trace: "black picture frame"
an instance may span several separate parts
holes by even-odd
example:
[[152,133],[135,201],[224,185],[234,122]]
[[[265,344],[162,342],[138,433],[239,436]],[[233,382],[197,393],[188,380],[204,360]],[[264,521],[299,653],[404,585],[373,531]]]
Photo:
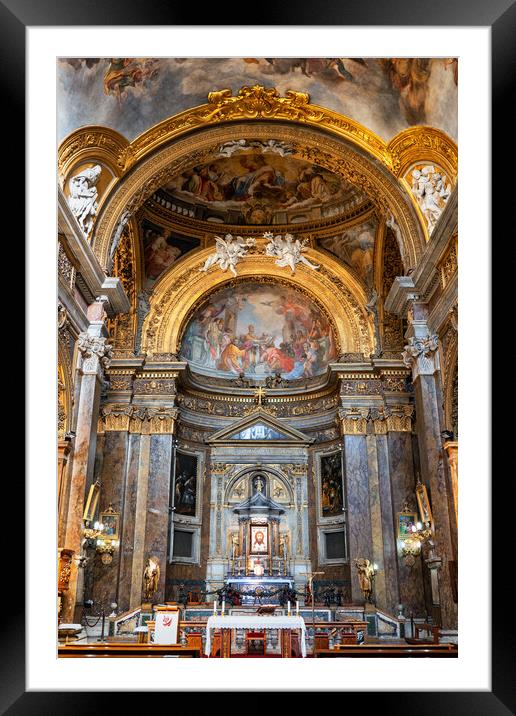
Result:
[[[502,156],[502,141],[505,167],[510,161],[505,143],[507,135],[507,118],[512,117],[508,103],[515,65],[516,5],[514,0],[469,1],[437,0],[431,4],[422,0],[363,0],[359,3],[310,3],[292,2],[272,3],[266,0],[253,8],[253,24],[265,25],[328,26],[482,26],[491,28],[492,48],[492,137],[493,161]],[[0,4],[0,45],[4,62],[0,77],[4,110],[9,109],[9,139],[6,143],[4,161],[9,165],[9,181],[5,187],[4,201],[15,207],[20,200],[20,187],[25,186],[24,157],[19,154],[25,143],[25,33],[27,26],[119,25],[124,26],[195,25],[200,15],[197,7],[153,0],[136,0],[130,3],[119,0],[92,0],[80,4],[59,0],[3,0]],[[9,616],[9,624],[4,627],[2,642],[3,654],[0,685],[0,713],[16,714],[49,713],[90,713],[98,702],[96,692],[81,692],[80,698],[72,692],[27,692],[25,686],[25,617],[22,585],[18,585],[16,597],[7,589],[2,590],[7,602],[3,613]],[[411,699],[415,711],[420,715],[442,713],[500,716],[515,712],[513,643],[507,637],[507,620],[492,618],[492,690],[488,692],[417,692]],[[501,182],[492,196],[493,236],[500,235],[505,206],[512,206],[508,193],[511,182]],[[225,4],[223,11],[220,6],[206,7],[202,13],[203,25],[222,26],[220,13],[224,12],[224,18],[238,18],[239,24],[245,24],[244,7]],[[381,714],[401,707],[399,694],[370,692],[367,703],[371,709],[378,707]],[[501,522],[492,536],[494,574],[507,554],[503,531],[508,527]],[[492,504],[500,504],[501,484],[493,481]],[[23,213],[22,209],[17,215],[19,236]]]

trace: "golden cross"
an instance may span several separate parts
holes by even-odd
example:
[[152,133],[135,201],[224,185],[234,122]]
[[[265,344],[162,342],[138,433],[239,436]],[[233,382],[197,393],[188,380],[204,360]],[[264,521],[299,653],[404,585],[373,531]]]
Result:
[[254,394],[257,399],[257,402],[258,406],[262,406],[262,398],[264,398],[266,393],[264,389],[260,386],[255,392]]

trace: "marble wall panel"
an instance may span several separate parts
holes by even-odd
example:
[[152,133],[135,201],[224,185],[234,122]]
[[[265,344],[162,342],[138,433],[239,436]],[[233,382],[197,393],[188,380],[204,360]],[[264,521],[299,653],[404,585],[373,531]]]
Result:
[[120,546],[120,571],[117,602],[119,613],[129,609],[132,580],[132,572],[134,549],[134,544],[136,509],[138,484],[138,472],[139,452],[141,436],[137,434],[128,434],[128,451],[123,512],[122,519]]
[[385,583],[385,590],[386,610],[391,613],[397,613],[397,606],[400,602],[399,597],[397,560],[397,542],[395,534],[395,522],[392,504],[391,486],[388,454],[387,435],[377,435],[376,439],[381,519],[383,539],[383,560]]
[[158,559],[160,566],[160,579],[157,591],[152,601],[156,603],[164,600],[165,592],[166,568],[169,524],[169,498],[171,471],[172,435],[152,435],[150,443],[150,460],[147,502],[147,512],[144,557],[145,562],[150,555]]
[[[393,515],[395,524],[397,519],[397,513],[402,510],[405,500],[409,500],[409,505],[415,506],[415,487],[416,481],[414,476],[411,434],[407,432],[389,432],[388,437],[389,459]],[[414,566],[408,566],[401,554],[401,545],[397,543],[400,603],[404,606],[406,616],[422,617],[426,615],[421,559],[417,558]]]
[[366,439],[367,445],[368,470],[369,478],[369,504],[371,524],[372,553],[371,560],[377,564],[378,569],[374,585],[374,592],[376,604],[385,609],[387,608],[386,581],[385,575],[384,552],[384,545],[383,528],[381,516],[381,504],[379,478],[378,453],[376,439],[376,435],[367,435]]
[[[106,432],[104,440],[104,454],[101,475],[101,486],[99,502],[99,515],[111,505],[114,511],[123,516],[126,465],[127,461],[127,446],[128,436],[126,432]],[[99,607],[103,605],[108,614],[111,610],[110,604],[117,601],[118,586],[120,563],[120,550],[116,549],[110,564],[103,564],[100,555],[96,555],[94,560],[93,589],[94,611],[98,611]]]
[[373,547],[371,533],[371,522],[369,502],[369,489],[368,462],[366,436],[360,435],[345,435],[345,452],[346,486],[348,513],[349,554],[351,570],[351,591],[353,603],[363,603],[363,599],[354,565],[354,559],[362,557],[372,559]]

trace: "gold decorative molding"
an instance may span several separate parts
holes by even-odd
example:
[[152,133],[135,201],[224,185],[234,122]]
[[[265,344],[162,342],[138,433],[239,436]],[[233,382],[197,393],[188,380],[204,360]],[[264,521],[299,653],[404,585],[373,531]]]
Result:
[[458,168],[458,152],[456,143],[443,131],[430,126],[414,126],[404,130],[391,139],[387,146],[393,173],[398,177],[405,176],[410,167],[416,163],[425,162],[435,163],[447,172],[448,175],[454,186],[457,180]]
[[[285,277],[285,271],[263,254],[249,255],[239,265],[239,278],[233,279],[217,267],[206,273],[199,271],[212,250],[208,248],[187,256],[171,268],[156,285],[151,301],[150,310],[145,319],[142,330],[142,351],[148,354],[167,352],[179,353],[181,338],[190,318],[211,293],[225,286],[250,278],[257,281],[272,281],[285,283],[308,295],[327,315],[334,329],[338,353],[354,351],[370,354],[373,350],[374,342],[372,321],[363,308],[366,298],[362,287],[340,263],[327,257],[320,271],[313,271],[301,266],[293,276]],[[321,255],[313,249],[307,252],[308,259],[320,264]]]
[[[101,207],[93,236],[94,249],[102,265],[107,266],[110,245],[124,212],[134,214],[153,193],[168,180],[195,164],[210,161],[225,141],[249,137],[250,120],[254,120],[251,133],[258,139],[279,139],[296,145],[295,156],[318,164],[362,189],[383,216],[392,215],[400,229],[403,239],[401,249],[406,269],[414,266],[425,245],[425,231],[418,217],[414,202],[400,182],[394,169],[404,146],[401,142],[402,133],[390,143],[397,151],[396,158],[381,138],[351,119],[309,103],[309,95],[288,91],[283,98],[276,89],[258,86],[243,88],[234,98],[229,90],[211,93],[207,104],[185,111],[162,122],[141,135],[120,152],[117,163],[122,175]],[[192,130],[205,129],[192,135]],[[427,146],[422,139],[420,147]]]
[[412,423],[414,412],[414,407],[411,405],[403,405],[401,406],[393,406],[389,408],[389,413],[386,419],[387,427],[387,431],[392,432],[412,432]]
[[442,288],[446,287],[452,277],[457,273],[458,267],[458,237],[456,233],[452,238],[452,239],[443,257],[439,262],[438,267],[440,275]]
[[339,410],[339,417],[341,421],[341,430],[343,435],[365,435],[367,432],[367,420],[369,409],[367,408],[350,407]]
[[108,166],[116,177],[120,177],[122,173],[119,164],[120,155],[125,151],[129,144],[125,137],[109,127],[91,125],[76,130],[65,138],[61,143],[58,149],[58,173],[61,185],[64,187],[74,168],[83,163],[100,161]]

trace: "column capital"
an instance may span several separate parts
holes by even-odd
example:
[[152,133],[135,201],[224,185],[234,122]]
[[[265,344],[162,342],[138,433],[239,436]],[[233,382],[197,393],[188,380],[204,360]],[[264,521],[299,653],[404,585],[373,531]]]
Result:
[[403,360],[406,366],[412,370],[414,380],[420,375],[432,375],[440,369],[438,352],[439,340],[437,334],[427,334],[426,336],[410,337],[402,353]]
[[100,379],[102,377],[103,369],[109,367],[112,356],[112,345],[108,343],[105,337],[98,335],[93,335],[88,331],[80,334],[78,338],[78,347],[82,360],[81,369],[84,374],[97,374]]

